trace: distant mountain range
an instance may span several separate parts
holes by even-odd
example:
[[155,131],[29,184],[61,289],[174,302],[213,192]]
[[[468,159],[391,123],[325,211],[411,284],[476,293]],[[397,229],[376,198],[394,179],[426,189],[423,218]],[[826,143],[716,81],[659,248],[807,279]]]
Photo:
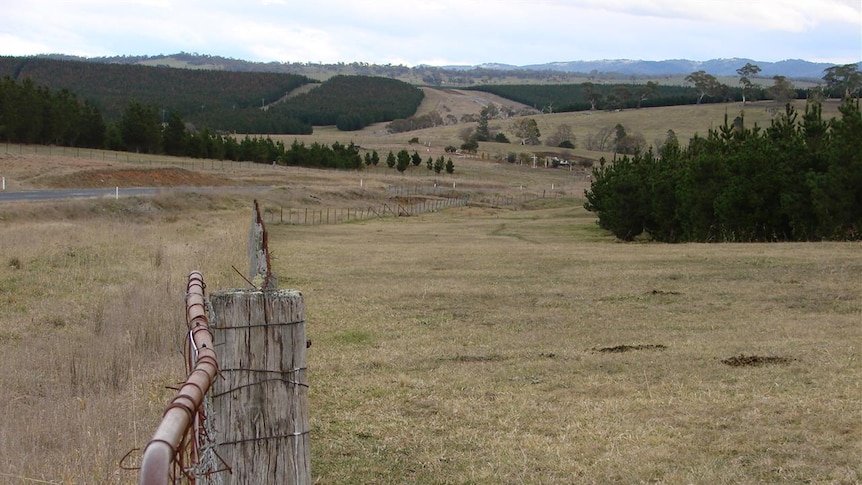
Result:
[[615,73],[625,75],[658,76],[686,75],[696,71],[702,70],[715,76],[738,76],[736,70],[748,63],[754,64],[761,68],[760,77],[771,77],[777,75],[798,79],[822,79],[824,69],[834,66],[834,64],[813,62],[797,59],[785,60],[777,62],[765,62],[742,58],[732,58],[730,59],[716,59],[705,61],[696,61],[684,59],[678,59],[658,61],[630,60],[626,59],[558,62],[520,66],[500,64],[484,64],[476,67],[498,70],[513,70],[517,69],[566,72],[571,73]]
[[749,62],[761,68],[758,77],[770,78],[778,74],[791,79],[821,81],[825,69],[835,65],[795,59],[772,62],[758,61],[745,58],[716,59],[704,61],[677,59],[658,61],[632,60],[625,59],[558,62],[520,66],[496,63],[468,65],[433,66],[423,65],[412,67],[389,65],[377,65],[356,62],[327,64],[266,62],[255,62],[202,54],[181,52],[176,54],[152,56],[124,56],[85,58],[58,54],[42,56],[57,59],[109,63],[155,65],[184,68],[255,72],[287,72],[325,78],[337,74],[356,74],[393,77],[413,83],[422,78],[425,82],[436,77],[433,72],[440,72],[470,77],[474,74],[494,72],[504,75],[508,73],[518,73],[517,78],[536,76],[540,79],[546,79],[548,72],[567,77],[599,75],[606,79],[626,79],[632,76],[657,77],[687,75],[700,69],[712,75],[738,77],[737,70]]

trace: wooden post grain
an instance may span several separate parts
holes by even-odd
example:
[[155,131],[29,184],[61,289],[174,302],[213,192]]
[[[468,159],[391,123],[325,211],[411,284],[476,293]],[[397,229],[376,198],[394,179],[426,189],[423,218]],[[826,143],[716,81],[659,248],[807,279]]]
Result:
[[217,435],[217,452],[232,469],[232,474],[225,477],[224,484],[285,484],[302,485],[310,483],[310,452],[307,378],[306,373],[306,341],[303,300],[300,292],[288,290],[236,290],[211,293],[210,297],[215,318],[214,323],[215,346],[220,357],[221,377],[213,384],[213,425]]

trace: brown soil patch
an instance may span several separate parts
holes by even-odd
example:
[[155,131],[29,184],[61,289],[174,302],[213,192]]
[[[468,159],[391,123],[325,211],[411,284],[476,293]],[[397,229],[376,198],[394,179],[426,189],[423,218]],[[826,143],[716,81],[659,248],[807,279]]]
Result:
[[127,187],[160,187],[183,186],[221,186],[234,185],[236,182],[220,177],[191,171],[179,168],[155,168],[151,169],[107,169],[87,170],[61,176],[49,176],[44,179],[45,185],[57,188],[94,188]]
[[440,359],[446,361],[466,363],[487,362],[497,362],[501,361],[506,360],[503,356],[494,354],[490,355],[460,355],[460,354],[453,357]]
[[667,348],[665,345],[659,344],[643,344],[639,345],[620,345],[612,347],[606,347],[597,349],[598,352],[613,353],[619,353],[631,351],[644,350],[663,350]]
[[751,367],[767,365],[780,365],[789,363],[796,360],[796,359],[790,357],[772,356],[760,356],[754,355],[748,356],[740,354],[741,355],[728,358],[721,361],[724,364],[735,367]]

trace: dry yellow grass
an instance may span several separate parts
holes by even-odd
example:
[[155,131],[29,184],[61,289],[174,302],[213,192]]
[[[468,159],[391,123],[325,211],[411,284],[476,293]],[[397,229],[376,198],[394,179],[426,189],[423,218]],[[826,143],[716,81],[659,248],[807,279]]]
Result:
[[[327,226],[270,225],[272,250],[282,286],[302,290],[307,304],[314,476],[317,483],[852,483],[859,477],[861,369],[859,358],[861,295],[859,243],[720,245],[620,244],[602,233],[575,200],[557,199],[514,210],[471,207],[420,216]],[[146,443],[171,392],[164,387],[181,381],[182,293],[187,272],[202,268],[210,290],[245,285],[230,267],[242,267],[250,202],[208,202],[224,210],[196,210],[201,195],[192,204],[146,216],[131,211],[138,201],[120,201],[127,211],[105,202],[80,202],[78,216],[3,223],[0,320],[4,394],[0,449],[0,483],[27,483],[22,477],[56,483],[132,483],[136,474],[117,469],[121,455]],[[721,360],[739,356],[784,357],[781,363],[756,367],[730,367]],[[628,353],[601,350],[632,346]]]
[[[862,453],[860,327],[862,291],[860,243],[667,245],[618,243],[598,229],[577,198],[587,183],[562,170],[542,170],[459,158],[455,176],[437,180],[473,194],[565,193],[569,197],[504,208],[476,205],[438,213],[327,226],[270,225],[270,242],[281,284],[305,293],[308,320],[313,469],[316,483],[858,483]],[[344,207],[385,199],[388,185],[426,184],[436,179],[420,170],[399,175],[381,168],[358,173],[260,167],[224,171],[215,163],[149,158],[142,160],[57,159],[23,152],[0,158],[1,173],[18,186],[37,186],[49,176],[103,167],[181,166],[247,184],[279,187],[251,193],[163,195],[153,198],[0,205],[0,392],[0,483],[135,483],[137,475],[117,467],[124,453],[147,442],[172,392],[165,388],[182,380],[183,294],[187,272],[202,269],[210,291],[245,285],[231,267],[243,268],[252,196],[271,209],[305,204]],[[399,146],[397,139],[367,135],[369,147]]]
[[[122,207],[134,207],[138,201],[125,201],[123,206],[91,201],[67,204],[60,219],[53,218],[50,205],[39,205],[44,211],[34,214],[36,221],[4,222],[0,245],[3,249],[0,270],[0,358],[4,372],[0,378],[3,393],[0,435],[0,483],[28,483],[34,479],[52,483],[132,483],[135,476],[118,468],[119,459],[130,449],[144,445],[149,438],[172,391],[165,388],[182,380],[182,350],[185,274],[197,267],[206,268],[214,285],[225,285],[231,276],[224,256],[241,250],[241,235],[208,221],[204,214],[196,211],[191,217],[150,217],[125,211]],[[17,210],[3,205],[2,212]]]

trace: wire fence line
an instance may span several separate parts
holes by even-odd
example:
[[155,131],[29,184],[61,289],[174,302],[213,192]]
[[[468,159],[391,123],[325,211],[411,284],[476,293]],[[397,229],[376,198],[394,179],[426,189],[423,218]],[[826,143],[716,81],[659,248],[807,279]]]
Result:
[[[477,195],[457,194],[451,188],[410,186],[389,186],[387,191],[393,199],[385,202],[359,207],[293,207],[271,206],[263,208],[262,218],[268,223],[303,225],[315,225],[334,224],[378,218],[413,216],[431,212],[435,212],[454,207],[464,207],[470,205],[500,207],[525,203],[539,199],[547,199],[568,198],[572,195],[560,190],[543,190],[539,192],[526,192],[516,195],[483,194]],[[408,201],[404,197],[438,195],[434,198]]]
[[407,203],[395,200],[361,207],[336,208],[330,207],[303,207],[299,208],[283,207],[265,207],[263,216],[264,222],[301,225],[314,225],[333,224],[377,218],[390,217],[412,216],[430,212],[435,212],[452,207],[462,207],[467,205],[469,201],[468,194],[455,197],[448,197],[418,201]]

